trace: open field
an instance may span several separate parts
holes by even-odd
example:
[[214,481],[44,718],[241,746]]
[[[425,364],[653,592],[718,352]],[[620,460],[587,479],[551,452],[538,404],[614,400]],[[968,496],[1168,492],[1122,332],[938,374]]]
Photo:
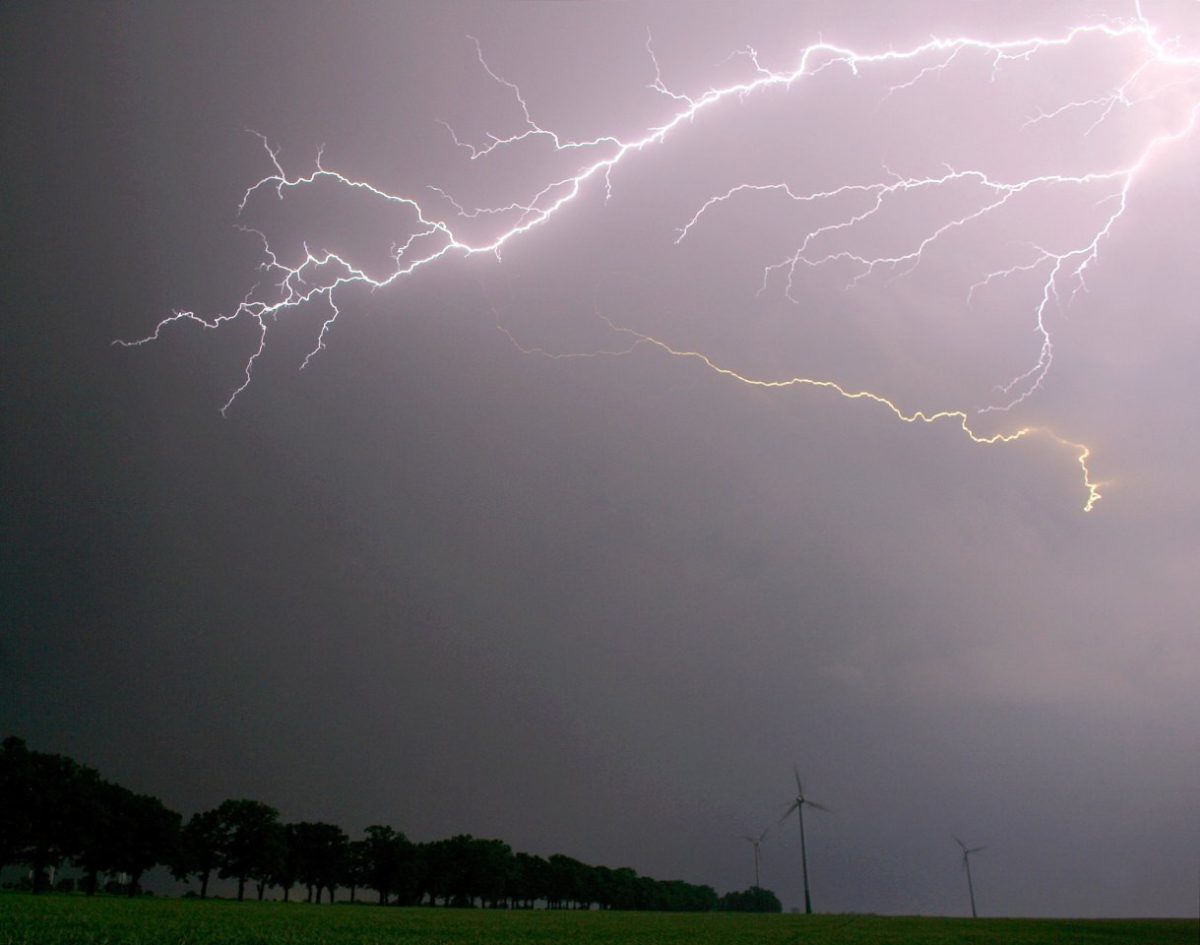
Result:
[[603,945],[718,945],[908,945],[972,943],[994,945],[1048,945],[1053,942],[1074,945],[1194,945],[1200,933],[1196,920],[1124,920],[1120,921],[969,919],[907,917],[567,912],[514,912],[303,905],[294,904],[153,899],[86,898],[81,896],[0,894],[0,945],[66,945],[72,943],[119,945],[218,943],[225,945],[273,945],[423,943],[452,945],[508,945],[512,943],[571,943]]

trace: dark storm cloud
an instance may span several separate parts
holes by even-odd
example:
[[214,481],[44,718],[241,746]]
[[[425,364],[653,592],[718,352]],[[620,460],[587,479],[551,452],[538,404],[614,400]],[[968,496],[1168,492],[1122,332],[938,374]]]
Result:
[[[763,264],[794,248],[795,218],[771,202],[732,205],[677,247],[675,228],[740,175],[799,180],[877,175],[881,161],[987,160],[1013,170],[1056,155],[1053,138],[1038,155],[962,118],[987,69],[878,108],[890,78],[855,84],[843,76],[737,108],[615,172],[611,200],[595,189],[574,210],[495,259],[455,262],[381,293],[347,293],[328,350],[298,374],[326,312],[302,311],[273,332],[253,384],[224,421],[218,412],[256,339],[247,325],[210,333],[180,325],[145,349],[111,349],[175,308],[227,312],[257,278],[258,242],[230,228],[243,188],[271,170],[248,126],[271,136],[291,172],[305,172],[323,142],[329,164],[404,192],[435,182],[469,204],[510,198],[541,178],[535,149],[499,154],[485,172],[452,145],[438,118],[475,141],[516,128],[512,99],[480,72],[469,33],[545,122],[573,135],[636,134],[665,114],[643,46],[648,26],[669,84],[691,92],[746,67],[727,53],[750,42],[774,65],[817,36],[886,47],[963,29],[1046,30],[1122,7],[800,5],[369,6],[87,6],[4,9],[5,319],[5,631],[0,641],[0,724],[44,750],[67,752],[186,811],[245,794],[278,804],[285,817],[392,823],[420,840],[468,830],[525,848],[739,889],[753,878],[743,834],[767,826],[787,807],[792,760],[835,815],[814,821],[809,840],[818,908],[949,912],[965,908],[953,832],[989,847],[972,866],[985,914],[1188,914],[1194,907],[1197,766],[1196,527],[1191,257],[1197,193],[1187,143],[1136,189],[1077,306],[1055,325],[1058,361],[1046,389],[1018,422],[1048,423],[1091,446],[1106,499],[1086,517],[1073,455],[1045,441],[977,448],[949,427],[909,428],[878,409],[812,391],[749,389],[646,347],[620,358],[557,360],[521,353],[494,325],[498,316],[523,345],[568,353],[619,344],[594,312],[758,376],[825,375],[918,405],[978,404],[1037,351],[1018,289],[971,312],[962,307],[965,270],[937,261],[906,279],[845,294],[842,275],[809,279],[799,306],[758,290]],[[383,259],[399,222],[369,206],[313,196],[328,239],[356,240]],[[798,844],[791,824],[764,843],[764,884],[799,902]],[[301,199],[252,221],[307,237]],[[1005,86],[1022,107],[1067,78],[1045,74]],[[1032,210],[1011,225],[1064,233]]]

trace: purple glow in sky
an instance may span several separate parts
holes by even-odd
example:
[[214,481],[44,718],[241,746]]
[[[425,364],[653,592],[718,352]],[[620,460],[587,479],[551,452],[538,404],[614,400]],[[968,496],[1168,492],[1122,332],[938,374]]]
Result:
[[[981,915],[1193,915],[1200,830],[1200,662],[1196,633],[1200,563],[1194,278],[1200,243],[1200,2],[821,2],[800,3],[440,4],[62,7],[60,20],[5,10],[18,55],[4,65],[9,190],[5,256],[14,266],[12,438],[24,446],[11,474],[16,629],[0,646],[0,721],[42,750],[65,751],[186,811],[245,793],[278,803],[285,817],[390,823],[419,840],[462,832],[731,890],[753,880],[746,837],[777,821],[792,793],[792,763],[834,815],[808,825],[814,902],[821,911],[966,912],[955,834],[987,849],[971,861]],[[795,825],[761,842],[761,879],[790,906],[802,901]]]
[[[796,229],[795,249],[763,266],[759,296],[775,290],[799,306],[806,271],[827,268],[847,274],[846,288],[909,277],[931,256],[976,280],[965,287],[965,306],[1009,282],[1027,282],[1028,302],[1015,292],[1001,295],[999,304],[1029,317],[1039,340],[1035,362],[996,386],[984,407],[905,410],[879,391],[850,389],[827,377],[755,378],[716,364],[700,351],[683,351],[598,314],[617,334],[675,356],[694,358],[716,373],[761,387],[811,386],[884,407],[905,423],[951,421],[976,444],[993,445],[1040,434],[1075,452],[1082,474],[1088,512],[1101,496],[1088,468],[1089,448],[1034,424],[978,434],[970,413],[1011,412],[1041,389],[1054,361],[1051,321],[1087,290],[1089,271],[1127,211],[1130,191],[1142,176],[1154,174],[1161,152],[1191,138],[1200,114],[1200,51],[1190,51],[1177,17],[1163,24],[1134,2],[1124,16],[1095,14],[1027,33],[949,33],[906,46],[850,46],[823,39],[803,45],[786,67],[767,65],[753,46],[736,49],[728,56],[744,68],[692,94],[668,87],[648,34],[645,47],[654,80],[646,86],[668,102],[660,118],[643,130],[576,137],[539,124],[518,84],[495,72],[473,36],[480,69],[511,96],[516,124],[512,132],[485,131],[477,145],[465,140],[445,120],[440,123],[473,163],[510,149],[543,176],[515,198],[503,184],[492,204],[467,207],[439,185],[397,193],[324,165],[320,148],[313,169],[288,175],[268,137],[258,132],[273,171],[249,187],[238,205],[239,214],[264,190],[281,201],[294,190],[329,184],[376,199],[398,216],[385,267],[336,249],[314,249],[307,239],[281,259],[267,234],[248,225],[241,229],[262,239],[267,287],[256,285],[230,314],[206,317],[184,310],[159,323],[148,342],[174,321],[193,321],[211,329],[241,318],[256,323],[259,340],[222,412],[250,385],[254,363],[264,352],[270,323],[300,307],[322,304],[328,312],[301,368],[322,350],[340,311],[337,300],[345,286],[384,289],[446,260],[490,254],[499,262],[506,249],[600,192],[611,201],[614,177],[652,148],[667,148],[696,122],[738,124],[723,113],[735,107],[765,111],[758,130],[740,130],[743,140],[791,166],[776,180],[720,161],[718,172],[734,182],[706,200],[676,232],[676,245],[729,202],[747,202],[764,193],[791,203],[793,210],[761,225],[766,231]],[[973,86],[963,101],[941,95],[938,106],[969,120],[984,118],[989,135],[970,136],[980,156],[965,158],[960,128],[943,128],[914,155],[889,138],[873,149],[885,156],[878,171],[845,181],[807,188],[804,144],[778,132],[790,116],[771,95],[809,85],[838,104],[844,121],[871,124],[896,96],[915,96],[944,80]],[[863,73],[883,73],[873,117],[842,88],[846,80],[871,82]],[[720,237],[738,243],[746,213],[713,224]],[[653,173],[676,177],[673,166],[703,163],[683,148]],[[1019,125],[1012,120],[1012,105],[1026,108],[1049,88],[1053,94]],[[998,132],[1005,132],[1007,152],[984,146]],[[1075,88],[1061,86],[1081,68],[1089,76]],[[889,160],[919,169],[896,171]],[[977,88],[984,69],[991,88]]]

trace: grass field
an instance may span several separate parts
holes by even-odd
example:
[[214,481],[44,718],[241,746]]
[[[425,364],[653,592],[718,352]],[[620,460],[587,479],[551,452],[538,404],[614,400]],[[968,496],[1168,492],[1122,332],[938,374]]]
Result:
[[908,917],[564,912],[513,912],[470,910],[417,909],[188,900],[96,898],[62,895],[39,896],[0,893],[0,945],[188,945],[205,942],[226,945],[383,945],[387,943],[427,943],[431,945],[509,945],[513,943],[578,943],[582,945],[817,945],[951,945],[957,943],[1035,945],[1066,943],[1073,945],[1196,945],[1200,938],[1197,920],[1125,920],[1121,921],[964,919]]

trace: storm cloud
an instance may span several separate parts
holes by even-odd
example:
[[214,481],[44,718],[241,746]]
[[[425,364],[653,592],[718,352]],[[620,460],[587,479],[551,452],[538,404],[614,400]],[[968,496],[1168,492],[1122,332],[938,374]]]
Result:
[[[1194,913],[1200,749],[1196,351],[1194,285],[1200,197],[1194,135],[1153,153],[1076,295],[1047,309],[1055,360],[1040,390],[1010,412],[975,413],[1039,359],[1039,274],[1021,271],[966,299],[985,274],[1079,239],[1111,210],[1105,189],[1044,189],[929,249],[918,266],[859,274],[845,259],[786,273],[762,274],[836,213],[755,190],[719,203],[681,241],[679,231],[707,200],[742,183],[785,183],[801,192],[979,167],[1001,180],[1122,168],[1195,109],[1200,65],[1157,77],[1088,134],[1096,107],[1025,125],[1064,103],[1108,93],[1137,62],[1138,43],[1106,39],[1006,62],[974,51],[900,89],[943,55],[853,72],[844,66],[723,104],[585,186],[570,208],[494,255],[455,256],[377,291],[348,285],[324,350],[298,372],[331,309],[321,301],[274,319],[250,386],[221,414],[259,340],[255,324],[170,324],[152,345],[122,349],[172,312],[227,313],[260,281],[261,228],[283,258],[330,249],[387,271],[392,246],[412,233],[412,215],[334,185],[238,201],[274,167],[252,128],[268,138],[290,176],[325,166],[453,215],[428,184],[470,208],[518,201],[593,159],[531,138],[476,160],[451,137],[478,145],[524,128],[516,97],[480,64],[518,86],[537,122],[569,139],[638,138],[681,107],[655,89],[648,35],[666,88],[686,96],[756,75],[754,64],[785,71],[815,41],[877,51],[965,33],[1009,40],[1134,16],[1132,3],[762,4],[6,5],[0,131],[4,164],[4,630],[0,638],[0,725],[43,751],[64,752],[187,813],[241,795],[277,804],[285,818],[392,824],[419,841],[466,831],[528,849],[734,890],[754,879],[747,835],[775,823],[791,801],[794,762],[813,796],[836,812],[806,821],[814,901],[821,911],[966,912],[956,835],[987,849],[971,861],[981,915],[1133,915]],[[822,378],[889,398],[906,411],[965,410],[983,436],[1034,425],[1086,446],[1103,498],[1089,513],[1075,450],[1045,436],[979,446],[951,422],[906,425],[884,407],[813,387],[756,388],[635,338],[647,335],[752,379]],[[981,200],[971,183],[904,194],[839,248],[886,256]],[[763,885],[800,904],[799,837],[788,822],[763,843]],[[1196,5],[1144,2],[1143,10],[1184,53],[1200,51]],[[494,218],[456,223],[481,240]]]

